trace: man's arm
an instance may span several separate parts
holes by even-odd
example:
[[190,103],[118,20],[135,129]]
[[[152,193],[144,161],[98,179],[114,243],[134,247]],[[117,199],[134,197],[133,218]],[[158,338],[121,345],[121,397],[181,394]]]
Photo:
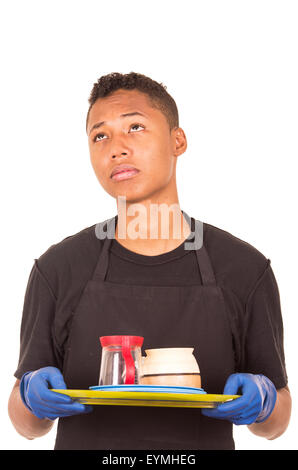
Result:
[[255,423],[248,425],[248,429],[255,435],[267,438],[269,440],[275,439],[284,433],[288,426],[290,419],[292,402],[290,392],[288,386],[277,390],[277,397],[275,405],[273,410],[271,414],[268,419],[263,422],[259,423]]
[[52,420],[46,418],[42,419],[38,418],[26,408],[22,401],[19,388],[20,380],[17,379],[15,384],[10,395],[8,405],[8,413],[12,423],[18,433],[24,437],[30,440],[44,435],[49,432],[52,427],[54,423]]

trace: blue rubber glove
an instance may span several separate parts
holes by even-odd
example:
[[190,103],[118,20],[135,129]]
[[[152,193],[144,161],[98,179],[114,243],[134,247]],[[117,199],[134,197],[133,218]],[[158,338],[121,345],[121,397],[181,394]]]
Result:
[[264,422],[270,415],[274,408],[277,396],[276,388],[269,378],[263,375],[256,375],[248,373],[237,373],[229,376],[225,385],[223,393],[229,395],[240,394],[237,392],[241,390],[242,396],[232,401],[223,403],[213,409],[202,409],[202,414],[206,416],[230,421],[236,425],[240,425]]
[[20,383],[20,394],[23,402],[28,409],[36,416],[41,419],[46,418],[53,420],[59,417],[63,417],[90,412],[93,408],[89,405],[84,405],[72,400],[72,398],[66,395],[51,391],[49,388],[60,389],[65,389],[67,388],[60,370],[54,367],[45,367],[35,371],[25,373],[22,377]]

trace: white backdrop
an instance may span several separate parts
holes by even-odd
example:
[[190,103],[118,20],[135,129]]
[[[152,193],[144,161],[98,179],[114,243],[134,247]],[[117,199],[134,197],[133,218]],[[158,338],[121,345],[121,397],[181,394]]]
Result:
[[2,323],[1,334],[1,448],[6,449],[53,449],[56,428],[46,436],[30,441],[18,435],[8,418],[7,403],[12,386],[19,353],[19,333],[25,289],[34,258],[38,258],[49,246],[82,229],[116,214],[116,202],[100,187],[90,164],[85,126],[88,99],[93,83],[102,75],[113,72],[128,73],[132,71],[145,74],[165,85],[176,101],[179,110],[180,124],[187,136],[188,149],[179,159],[176,169],[180,207],[197,218],[228,231],[251,244],[270,259],[279,286],[284,320],[286,361],[293,402],[292,420],[286,433],[274,442],[255,436],[244,426],[234,427],[236,449],[297,449],[298,421],[296,399],[298,385],[296,361],[297,355],[297,276],[297,188],[297,111],[298,107],[297,32],[298,13],[297,2],[288,0],[176,1],[125,2],[121,1],[60,1],[16,0],[1,3],[0,19],[1,61],[1,191],[2,213],[1,248]]

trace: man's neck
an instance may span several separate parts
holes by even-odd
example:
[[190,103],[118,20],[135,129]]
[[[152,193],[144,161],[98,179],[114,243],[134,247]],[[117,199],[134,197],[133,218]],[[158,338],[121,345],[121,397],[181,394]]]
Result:
[[[150,213],[147,217],[128,217],[126,213],[118,213],[118,220],[115,235],[116,241],[129,250],[142,255],[151,256],[159,255],[173,250],[183,243],[190,234],[191,230],[189,225],[182,213],[179,206],[174,215],[171,211],[166,218],[160,211],[156,217],[150,217]],[[119,227],[121,232],[119,237]]]

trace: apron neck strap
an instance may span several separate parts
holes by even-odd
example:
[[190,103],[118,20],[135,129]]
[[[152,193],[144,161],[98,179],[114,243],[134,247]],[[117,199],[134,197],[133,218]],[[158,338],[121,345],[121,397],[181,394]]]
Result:
[[183,210],[182,212],[191,229],[191,238],[193,238],[193,234],[195,235],[193,244],[199,268],[201,275],[202,283],[204,286],[209,285],[216,285],[216,281],[213,268],[208,253],[204,244],[204,240],[203,236],[204,232],[204,224],[201,220],[191,219]]
[[96,223],[95,232],[97,237],[104,240],[97,264],[95,270],[93,278],[95,280],[99,280],[104,281],[106,277],[108,267],[109,257],[108,253],[112,240],[115,236],[115,231],[116,225],[118,218],[118,214],[116,216],[97,224]]
[[200,249],[196,250],[196,254],[202,280],[202,284],[206,286],[207,285],[216,285],[216,281],[213,269],[211,263],[210,258],[204,245],[200,248]]

